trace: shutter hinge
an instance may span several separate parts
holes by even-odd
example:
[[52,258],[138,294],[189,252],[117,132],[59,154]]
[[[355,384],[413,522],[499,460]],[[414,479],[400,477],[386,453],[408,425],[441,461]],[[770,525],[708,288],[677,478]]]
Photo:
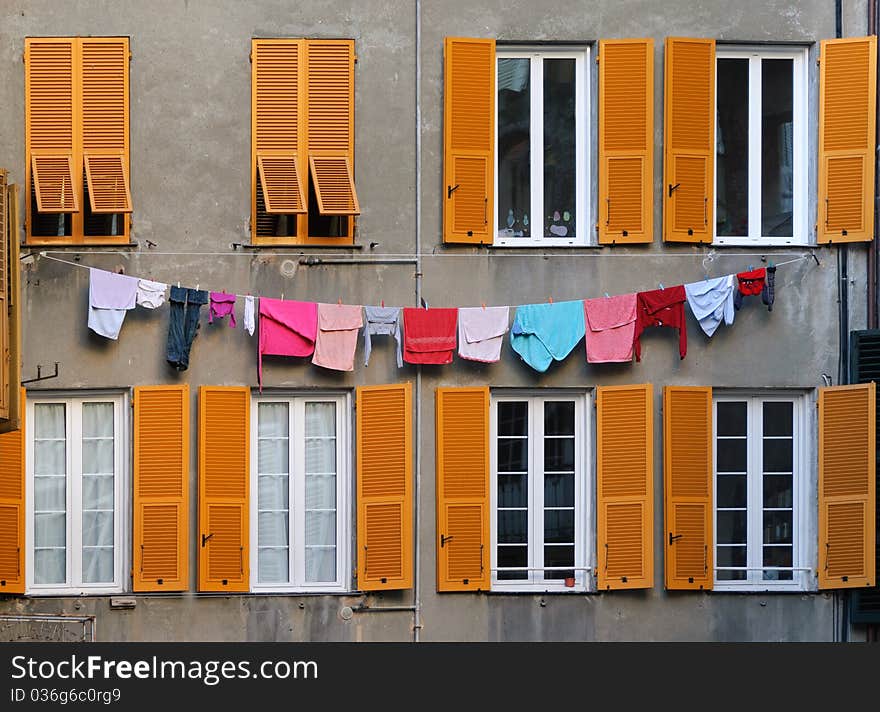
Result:
[[252,63],[253,63],[253,54],[251,51],[249,54],[249,62]]
[[133,57],[133,55],[131,51],[129,51],[128,54],[128,60],[131,61],[132,61]]

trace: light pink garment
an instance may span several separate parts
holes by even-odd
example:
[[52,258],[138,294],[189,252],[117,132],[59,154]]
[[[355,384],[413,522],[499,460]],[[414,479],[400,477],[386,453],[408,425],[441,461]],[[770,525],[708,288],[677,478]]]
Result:
[[458,325],[459,335],[459,356],[465,359],[489,363],[499,362],[503,341],[503,335],[508,331],[509,319],[509,306],[493,307],[460,308]]
[[635,293],[629,294],[585,300],[584,305],[586,329],[585,336],[587,359],[590,363],[627,362],[632,361],[635,329],[637,299]]
[[313,353],[317,330],[317,307],[316,303],[260,298],[259,303],[259,344],[258,381],[262,391],[262,355],[307,356]]
[[342,371],[353,371],[358,332],[362,324],[362,306],[318,303],[318,331],[312,363],[325,368]]

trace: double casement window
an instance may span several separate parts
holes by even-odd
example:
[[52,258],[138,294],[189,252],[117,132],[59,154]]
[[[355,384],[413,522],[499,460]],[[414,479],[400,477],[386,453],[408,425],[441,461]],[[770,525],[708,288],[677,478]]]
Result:
[[127,37],[25,38],[26,210],[27,241],[35,243],[124,243],[129,241],[129,215],[132,211],[129,174],[129,42]]

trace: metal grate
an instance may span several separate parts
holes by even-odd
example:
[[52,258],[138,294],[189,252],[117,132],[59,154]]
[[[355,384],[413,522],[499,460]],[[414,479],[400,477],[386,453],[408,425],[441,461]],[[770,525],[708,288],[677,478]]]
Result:
[[48,615],[23,615],[0,615],[0,642],[20,642],[27,641],[50,642],[96,642],[96,623],[95,616]]

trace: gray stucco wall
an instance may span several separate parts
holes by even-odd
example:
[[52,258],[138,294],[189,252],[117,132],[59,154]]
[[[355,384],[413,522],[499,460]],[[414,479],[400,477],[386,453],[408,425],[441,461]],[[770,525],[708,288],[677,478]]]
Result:
[[[116,250],[64,249],[64,258],[169,282],[314,301],[413,305],[416,293],[416,40],[414,3],[403,0],[347,2],[253,0],[247,3],[157,0],[151,4],[86,0],[69,5],[46,1],[2,2],[0,20],[0,162],[20,184],[24,175],[24,37],[60,35],[126,35],[131,37],[131,160],[135,247]],[[818,247],[819,267],[809,259],[779,270],[774,312],[752,307],[739,312],[734,330],[722,327],[710,342],[688,318],[688,357],[680,362],[671,333],[646,334],[642,364],[593,366],[585,363],[582,347],[543,376],[531,371],[506,347],[501,363],[487,366],[457,360],[452,366],[421,369],[419,553],[423,640],[832,640],[836,602],[833,594],[668,593],[663,590],[661,388],[669,384],[816,389],[824,372],[837,380],[837,278],[835,250]],[[713,37],[727,41],[804,43],[814,57],[818,40],[835,36],[833,1],[668,2],[547,0],[492,3],[428,0],[421,3],[421,293],[432,306],[519,304],[641,290],[698,278],[710,248],[661,244],[663,38],[667,36]],[[648,382],[655,388],[655,587],[647,591],[580,595],[440,594],[435,593],[434,387],[455,385],[573,388]],[[548,41],[652,36],[655,41],[655,242],[642,247],[514,250],[443,246],[441,236],[443,38],[447,36],[495,37],[501,40]],[[233,249],[232,243],[248,243],[250,128],[250,39],[282,36],[355,38],[356,55],[356,180],[362,211],[357,242],[363,249]],[[60,378],[33,385],[42,389],[93,389],[185,381],[191,385],[256,385],[256,343],[242,331],[202,325],[188,372],[171,372],[163,360],[168,313],[130,312],[118,342],[106,341],[86,330],[88,272],[38,257],[23,272],[24,378],[33,377],[37,364],[60,362]],[[341,608],[361,603],[363,596],[139,596],[134,611],[110,611],[108,597],[0,599],[0,612],[94,613],[101,640],[410,640],[413,632],[411,612],[357,613],[345,621]],[[368,367],[344,375],[278,359],[267,362],[263,375],[269,388],[341,388],[418,379],[416,367],[396,368],[391,347],[378,346]],[[760,264],[761,254],[779,262],[801,255],[804,249],[718,250],[710,270],[717,275]],[[865,327],[865,249],[850,248],[851,328]],[[412,258],[412,263],[307,266],[300,260],[316,253],[348,259]],[[191,589],[196,589],[196,447],[191,448]],[[844,3],[844,35],[865,34],[866,14],[864,1]],[[412,590],[365,598],[375,606],[410,606]],[[810,155],[815,154],[816,69],[811,60]],[[815,196],[815,166],[809,191]]]

